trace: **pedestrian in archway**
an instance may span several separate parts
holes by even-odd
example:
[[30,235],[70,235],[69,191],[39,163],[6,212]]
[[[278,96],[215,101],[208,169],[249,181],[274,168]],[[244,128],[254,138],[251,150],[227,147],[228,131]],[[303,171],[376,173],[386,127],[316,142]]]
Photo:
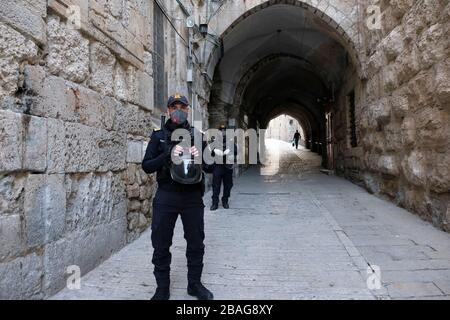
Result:
[[301,136],[298,130],[296,130],[296,133],[294,135],[294,141],[296,149],[298,149],[299,143],[300,138],[301,140]]

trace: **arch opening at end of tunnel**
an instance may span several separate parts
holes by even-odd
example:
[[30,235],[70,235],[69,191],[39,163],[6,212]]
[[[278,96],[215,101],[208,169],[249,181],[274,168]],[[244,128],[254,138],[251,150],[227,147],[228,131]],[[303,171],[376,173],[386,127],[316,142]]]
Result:
[[303,121],[297,119],[287,114],[282,114],[270,120],[267,126],[266,130],[265,139],[277,140],[289,143],[293,143],[295,133],[299,132],[300,135],[299,146],[305,147],[305,139],[307,130],[304,127]]
[[336,129],[330,127],[327,118],[330,114],[342,113],[333,119],[342,119],[342,123],[338,127],[343,132],[347,132],[347,112],[344,97],[360,83],[359,63],[355,58],[354,46],[348,46],[349,40],[330,26],[331,19],[324,15],[320,16],[306,7],[282,1],[274,1],[273,5],[257,6],[234,21],[221,35],[223,43],[223,54],[215,66],[208,107],[210,127],[215,127],[219,123],[228,123],[229,119],[233,119],[238,127],[246,129],[257,129],[266,128],[272,119],[282,114],[287,114],[306,123],[304,136],[305,147],[322,156],[325,168],[334,162],[327,159],[335,154],[329,151],[336,149],[329,144]]

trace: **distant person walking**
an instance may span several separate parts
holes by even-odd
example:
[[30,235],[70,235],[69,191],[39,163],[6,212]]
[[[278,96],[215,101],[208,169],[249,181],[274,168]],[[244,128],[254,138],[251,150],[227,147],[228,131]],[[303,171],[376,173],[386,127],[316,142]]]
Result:
[[294,135],[294,141],[296,149],[298,149],[299,141],[301,138],[301,136],[298,130],[297,130],[295,134]]

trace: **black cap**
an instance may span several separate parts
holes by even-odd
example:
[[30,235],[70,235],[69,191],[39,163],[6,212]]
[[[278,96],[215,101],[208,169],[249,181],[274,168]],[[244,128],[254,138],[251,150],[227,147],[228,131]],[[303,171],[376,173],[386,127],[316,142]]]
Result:
[[188,99],[183,95],[179,94],[175,94],[171,96],[170,96],[168,100],[168,104],[167,105],[168,107],[174,104],[175,103],[181,103],[185,105],[189,105]]

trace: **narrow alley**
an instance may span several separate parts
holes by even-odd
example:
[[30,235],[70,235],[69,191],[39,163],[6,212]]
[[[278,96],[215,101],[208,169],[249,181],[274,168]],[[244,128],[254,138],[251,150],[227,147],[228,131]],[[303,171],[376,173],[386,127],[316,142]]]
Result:
[[[253,167],[235,181],[229,210],[220,209],[213,213],[206,209],[205,213],[206,251],[203,281],[214,293],[216,299],[411,299],[417,298],[450,299],[450,235],[391,203],[371,195],[363,189],[341,178],[320,173],[321,157],[305,149],[295,150],[286,142],[267,140],[269,162],[265,168]],[[152,271],[150,229],[141,237],[82,278],[80,291],[65,289],[51,299],[150,299],[156,286]],[[186,292],[187,281],[186,274],[185,242],[180,219],[178,219],[172,250],[171,299],[192,299]],[[370,270],[376,270],[382,286],[377,287],[377,282]],[[205,196],[205,206],[210,207],[210,193]]]

